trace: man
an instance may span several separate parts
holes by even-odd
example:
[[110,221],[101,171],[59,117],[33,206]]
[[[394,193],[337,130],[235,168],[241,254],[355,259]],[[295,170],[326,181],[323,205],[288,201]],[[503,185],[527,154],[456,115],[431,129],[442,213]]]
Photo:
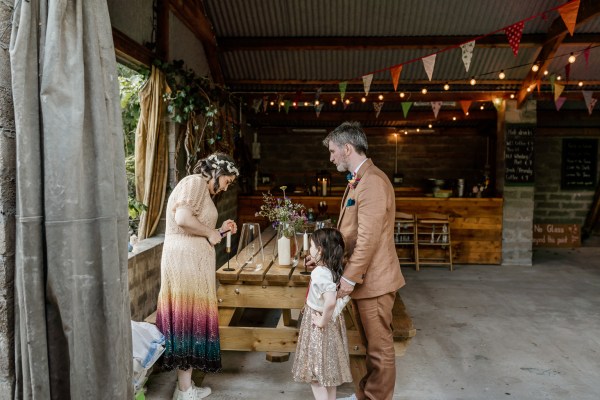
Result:
[[387,176],[366,157],[368,146],[366,135],[358,122],[344,122],[334,130],[323,140],[323,144],[329,149],[330,161],[335,164],[340,172],[348,171],[353,174],[343,198],[337,227],[345,237],[348,259],[338,291],[338,298],[349,294],[357,307],[367,340],[366,375],[362,378],[358,392],[347,399],[392,400],[395,383],[395,356],[392,326],[392,310],[397,290],[405,284],[401,271],[394,244],[395,198],[394,189]]

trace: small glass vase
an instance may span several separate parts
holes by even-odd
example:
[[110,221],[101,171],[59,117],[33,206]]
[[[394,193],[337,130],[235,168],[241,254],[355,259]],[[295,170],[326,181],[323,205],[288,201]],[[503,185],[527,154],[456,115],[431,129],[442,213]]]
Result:
[[277,228],[276,242],[273,248],[273,260],[281,266],[289,266],[294,267],[298,264],[299,256],[299,250],[296,232],[292,225],[285,223],[280,223]]

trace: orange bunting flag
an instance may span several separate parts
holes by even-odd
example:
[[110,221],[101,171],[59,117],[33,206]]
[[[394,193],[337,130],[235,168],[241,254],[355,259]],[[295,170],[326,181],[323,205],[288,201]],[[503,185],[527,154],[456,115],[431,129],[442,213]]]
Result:
[[364,86],[365,96],[368,96],[370,89],[371,84],[373,79],[373,74],[369,74],[362,77]]
[[517,56],[524,26],[524,21],[521,21],[510,26],[504,29],[513,52],[514,56]]
[[338,84],[339,86],[340,95],[342,100],[344,99],[348,82],[346,81],[342,82],[341,82]]
[[437,117],[442,105],[442,103],[441,101],[437,101],[435,102],[431,102],[431,103],[435,118],[437,119]]
[[376,102],[372,104],[376,113],[376,117],[377,119],[379,115],[384,104],[384,102]]
[[430,81],[432,80],[432,76],[435,64],[436,54],[432,54],[432,55],[422,58],[422,60],[425,70]]
[[463,112],[466,114],[464,115],[468,114],[469,109],[472,102],[471,100],[464,100],[460,102]]
[[536,82],[537,90],[539,95],[541,92],[541,79],[538,79]]
[[559,98],[562,93],[564,89],[564,85],[556,83],[554,85],[554,99],[555,101]]
[[391,68],[390,72],[392,77],[393,86],[395,91],[397,90],[397,86],[400,78],[400,76],[402,69],[402,65],[401,65],[399,66],[398,66]]
[[555,104],[557,111],[561,111],[560,110],[566,100],[566,97],[560,97],[555,100]]
[[573,36],[577,18],[578,11],[580,3],[580,0],[575,0],[566,4],[558,9],[559,12],[571,36]]

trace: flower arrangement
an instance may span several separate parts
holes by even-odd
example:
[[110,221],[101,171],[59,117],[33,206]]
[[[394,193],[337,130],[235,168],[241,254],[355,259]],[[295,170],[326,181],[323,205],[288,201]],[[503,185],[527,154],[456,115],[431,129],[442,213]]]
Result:
[[349,188],[356,189],[357,186],[361,179],[362,178],[354,177],[352,173],[349,173],[347,176],[348,184]]
[[255,215],[267,218],[272,224],[275,229],[281,224],[284,230],[283,232],[286,237],[291,237],[294,231],[300,231],[307,220],[304,212],[306,208],[301,204],[292,202],[285,194],[286,186],[279,187],[283,192],[283,198],[276,198],[269,192],[263,195],[263,199],[264,203]]

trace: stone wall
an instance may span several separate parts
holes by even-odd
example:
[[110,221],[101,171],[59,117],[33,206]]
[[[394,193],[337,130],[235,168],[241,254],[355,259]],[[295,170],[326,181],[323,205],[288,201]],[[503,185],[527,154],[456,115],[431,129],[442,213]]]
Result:
[[[586,217],[589,212],[594,195],[594,190],[561,190],[561,171],[562,137],[537,136],[535,143],[535,174],[536,178],[535,191],[535,199],[534,222],[539,223],[575,223],[581,225],[585,222]],[[597,171],[600,171],[600,153],[598,157],[599,163]],[[600,129],[596,129],[598,136],[600,136]]]
[[[465,178],[467,188],[481,181],[486,160],[487,133],[494,137],[496,127],[491,125],[490,132],[479,132],[471,128],[440,134],[414,134],[398,136],[398,171],[404,175],[405,186],[422,186],[427,178],[437,178],[450,179]],[[258,165],[260,173],[272,175],[276,180],[274,185],[287,184],[304,185],[313,183],[316,178],[316,173],[321,170],[328,170],[332,175],[333,185],[345,185],[345,174],[336,172],[335,167],[329,160],[328,150],[321,143],[328,132],[324,129],[322,133],[265,133],[259,132],[258,140],[261,144],[261,158]],[[378,134],[367,130],[369,145],[368,155],[391,178],[395,169],[395,157],[396,147],[395,138],[392,133]],[[496,146],[490,142],[491,149]]]
[[8,48],[10,39],[12,10],[13,0],[0,1],[0,399],[12,399],[15,382],[14,369],[14,293],[15,239],[16,186],[15,132],[9,55]]

